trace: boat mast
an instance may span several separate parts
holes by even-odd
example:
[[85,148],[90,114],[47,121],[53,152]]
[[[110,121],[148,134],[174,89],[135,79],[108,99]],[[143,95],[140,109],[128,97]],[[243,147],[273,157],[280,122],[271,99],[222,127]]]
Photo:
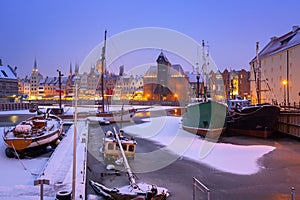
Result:
[[207,55],[205,51],[205,43],[203,39],[202,42],[202,49],[203,63],[202,68],[203,74],[203,78],[204,92],[203,90],[204,97],[204,101],[207,101],[207,66],[206,57]]
[[115,128],[113,128],[114,130],[115,137],[118,143],[119,147],[120,150],[123,158],[125,169],[127,172],[128,178],[131,186],[136,189],[137,187],[138,189],[138,186],[134,177],[134,176],[133,172],[132,172],[127,160],[122,144],[118,134],[117,133]]
[[104,106],[105,102],[104,97],[104,72],[105,58],[106,44],[106,40],[107,30],[105,30],[104,39],[104,46],[102,48],[101,63],[101,88],[102,104],[102,112],[103,114],[105,110]]
[[256,71],[257,75],[255,75],[256,81],[256,88],[257,98],[258,104],[261,104],[261,72],[260,63],[258,55],[259,49],[259,42],[256,42]]

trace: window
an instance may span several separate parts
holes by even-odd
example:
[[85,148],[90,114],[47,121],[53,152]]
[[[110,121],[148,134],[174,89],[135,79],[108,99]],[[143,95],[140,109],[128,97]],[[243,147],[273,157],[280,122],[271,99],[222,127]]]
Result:
[[114,148],[114,144],[110,143],[108,145],[108,150],[113,150]]
[[133,152],[134,152],[135,147],[133,146],[135,145],[129,145],[128,151]]

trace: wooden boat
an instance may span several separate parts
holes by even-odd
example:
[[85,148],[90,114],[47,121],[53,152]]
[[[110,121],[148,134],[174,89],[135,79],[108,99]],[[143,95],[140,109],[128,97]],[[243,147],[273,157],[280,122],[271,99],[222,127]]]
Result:
[[[101,149],[100,150],[101,153],[103,153],[104,160],[107,162],[113,162],[123,158],[122,157],[120,151],[119,145],[114,133],[111,131],[107,131],[104,138],[103,139],[103,145]],[[135,156],[137,142],[136,141],[133,137],[125,137],[122,130],[120,130],[118,134],[123,150],[127,159],[134,159],[134,154]]]
[[187,110],[182,119],[182,125],[183,129],[195,134],[205,137],[209,139],[217,139],[226,128],[226,124],[225,122],[227,110],[227,106],[225,104],[214,101],[209,100],[209,101],[193,103],[188,105]]
[[26,155],[33,155],[38,154],[44,151],[46,147],[50,145],[55,148],[63,131],[63,124],[61,119],[55,115],[47,113],[42,114],[38,111],[38,115],[27,119],[28,120],[23,121],[14,127],[4,130],[3,139],[6,143],[7,147],[5,151],[7,157],[11,158],[17,156],[22,157]]
[[144,200],[166,200],[169,195],[168,191],[166,189],[158,187],[154,185],[142,184],[137,188],[132,188],[127,186],[120,188],[108,188],[101,184],[97,182],[90,180],[89,183],[96,193],[110,200],[131,200],[135,199]]
[[[130,200],[134,199],[147,200],[166,200],[169,195],[167,188],[158,187],[152,184],[140,183],[136,183],[135,176],[132,172],[126,157],[130,157],[134,156],[136,142],[133,140],[128,140],[123,136],[122,132],[117,133],[114,128],[114,132],[108,131],[106,134],[106,138],[109,137],[109,141],[104,138],[104,145],[106,145],[103,150],[109,150],[109,146],[114,147],[112,150],[114,152],[108,152],[107,151],[108,155],[119,157],[115,153],[122,157],[122,163],[124,166],[130,184],[119,188],[113,187],[115,188],[109,188],[100,183],[96,182],[92,180],[89,180],[89,183],[96,193],[102,196],[106,199],[115,200]],[[126,151],[130,149],[128,148],[132,148],[132,151]],[[114,138],[110,141],[111,137]]]

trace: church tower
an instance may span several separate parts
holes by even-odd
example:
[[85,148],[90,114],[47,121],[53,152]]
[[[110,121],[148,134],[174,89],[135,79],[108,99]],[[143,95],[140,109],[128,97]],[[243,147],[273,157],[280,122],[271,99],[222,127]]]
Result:
[[43,77],[39,72],[38,70],[36,58],[35,57],[33,69],[30,77],[30,99],[37,99],[39,95],[38,86],[39,88],[39,83],[40,81]]

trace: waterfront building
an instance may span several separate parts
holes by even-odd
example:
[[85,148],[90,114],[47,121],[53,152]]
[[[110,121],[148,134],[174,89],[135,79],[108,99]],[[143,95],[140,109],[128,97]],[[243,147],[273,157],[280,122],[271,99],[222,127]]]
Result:
[[21,94],[21,98],[25,99],[28,98],[28,97],[30,93],[30,80],[28,76],[25,76],[25,78],[18,78],[18,92],[20,96]]
[[[279,37],[272,37],[268,44],[261,49],[256,57],[250,62],[251,74],[251,80],[256,80],[255,79],[254,72],[256,72],[256,77],[260,79],[260,85],[259,89],[254,81],[251,82],[251,96],[253,97],[252,102],[256,103],[259,95],[260,103],[277,103],[283,105],[287,105],[297,103],[299,102],[300,86],[297,75],[300,74],[300,30],[299,26],[293,26],[291,31]],[[261,92],[256,93],[258,88]],[[259,75],[258,72],[262,72]]]
[[0,59],[0,102],[5,102],[14,100],[18,94],[18,82],[17,73],[16,74],[17,67],[13,68],[10,66],[9,65],[5,66],[2,65],[2,61]]
[[233,70],[227,71],[229,70],[225,69],[222,74],[223,81],[224,83],[224,87],[225,97],[226,99],[230,98],[234,98],[237,96],[241,97],[242,98],[250,98],[250,72],[245,70],[246,69],[237,70]]
[[[189,86],[188,91],[189,101],[192,102],[193,102],[197,101],[197,98],[200,98],[204,91],[204,84],[203,77],[201,75],[194,71],[192,72],[186,71],[188,72],[185,72],[188,78]],[[199,79],[199,85],[198,87],[197,78]]]
[[34,62],[34,66],[31,74],[29,80],[30,78],[30,89],[29,98],[30,100],[34,100],[38,99],[39,92],[38,89],[40,80],[44,77],[39,73],[36,60],[35,58]]
[[157,64],[156,66],[151,66],[146,72],[143,81],[144,84],[143,89],[144,96],[149,100],[162,102],[163,101],[180,101],[187,102],[189,97],[188,96],[188,79],[180,64],[172,65],[164,54],[165,53],[161,52],[156,60]]

